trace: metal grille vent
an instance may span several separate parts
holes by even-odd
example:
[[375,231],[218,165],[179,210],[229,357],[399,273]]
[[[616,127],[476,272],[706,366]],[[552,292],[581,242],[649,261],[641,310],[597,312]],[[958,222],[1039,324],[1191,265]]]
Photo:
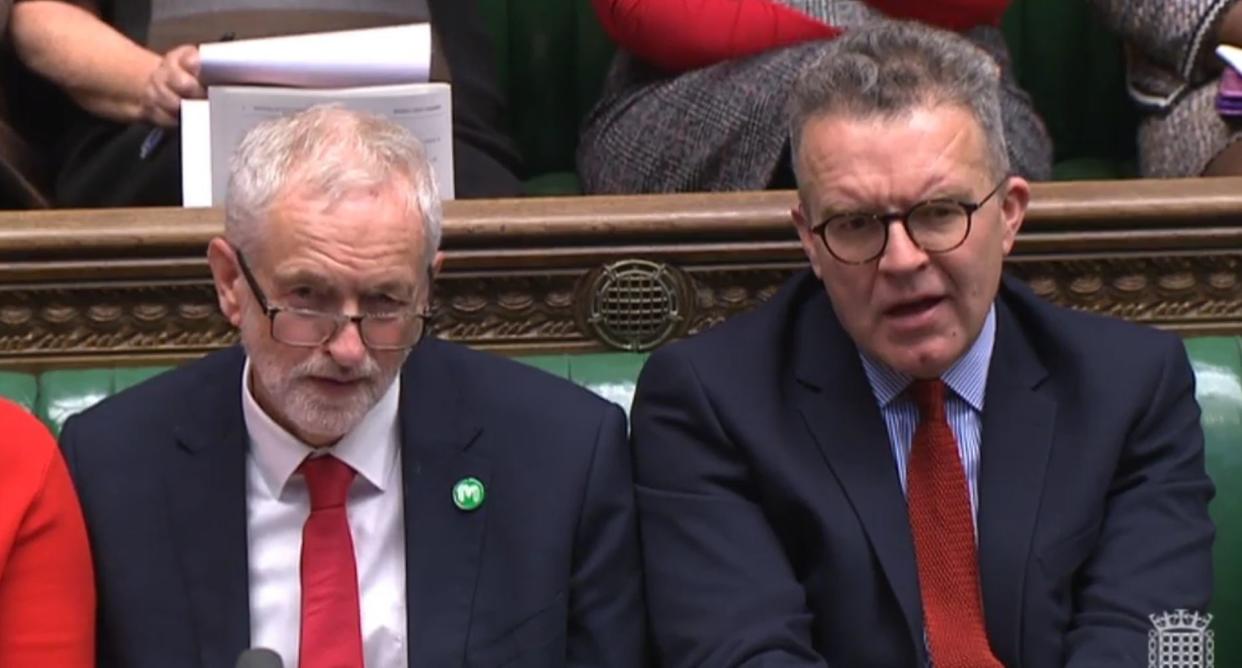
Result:
[[666,265],[643,260],[624,260],[601,267],[591,286],[587,319],[587,323],[605,343],[616,348],[632,351],[649,350],[673,337],[684,318],[684,279]]

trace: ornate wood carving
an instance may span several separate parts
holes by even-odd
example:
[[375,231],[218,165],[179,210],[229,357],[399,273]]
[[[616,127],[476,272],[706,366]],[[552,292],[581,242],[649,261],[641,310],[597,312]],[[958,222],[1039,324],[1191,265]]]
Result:
[[687,334],[694,334],[709,328],[770,298],[789,277],[803,266],[800,262],[771,267],[739,268],[723,271],[692,271],[695,308],[691,316]]
[[[450,203],[446,208],[445,242],[448,258],[435,290],[433,329],[439,336],[479,346],[512,351],[594,349],[605,347],[584,317],[585,292],[603,265],[638,258],[670,267],[685,311],[675,333],[696,333],[767,299],[805,262],[787,217],[793,193],[767,192],[629,197],[593,197]],[[0,366],[34,367],[63,364],[176,360],[234,343],[237,336],[219,312],[202,253],[208,240],[222,229],[219,210],[149,209],[0,213]],[[1130,181],[1036,185],[1031,212],[1007,268],[1056,303],[1191,333],[1242,332],[1242,179],[1201,179],[1181,181]]]
[[449,275],[438,281],[433,306],[433,330],[440,338],[470,342],[475,345],[501,347],[523,344],[557,346],[581,343],[585,339],[575,321],[574,298],[578,274],[562,272],[553,275],[528,273],[499,276],[459,278]]
[[201,352],[233,344],[236,339],[235,331],[218,311],[213,285],[206,279],[157,283],[101,284],[0,287],[0,356],[34,361],[40,358],[75,357],[103,354],[179,353]]
[[1242,332],[1242,283],[1239,279],[1239,268],[1242,264],[1242,253],[1222,252],[1217,254],[1167,255],[1149,255],[1032,261],[1019,257],[1009,263],[1010,272],[1025,279],[1037,294],[1058,304],[1154,325],[1169,327],[1187,333]]

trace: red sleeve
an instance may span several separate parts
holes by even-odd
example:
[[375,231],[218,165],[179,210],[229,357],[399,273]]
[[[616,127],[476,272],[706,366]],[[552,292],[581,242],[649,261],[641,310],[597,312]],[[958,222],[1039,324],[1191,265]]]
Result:
[[954,31],[960,31],[981,25],[998,25],[1009,4],[1009,0],[867,0],[867,4],[891,17],[917,20]]
[[758,54],[775,48],[817,39],[827,39],[840,35],[840,30],[770,0],[591,0],[606,31],[617,44],[647,62],[666,70],[678,72],[699,68],[734,58]]
[[[832,38],[840,34],[840,30],[771,0],[592,0],[597,14],[610,37],[624,49],[665,70],[680,72],[807,41]],[[1010,0],[868,0],[868,4],[891,17],[916,20],[958,32],[979,25],[998,25]]]
[[0,475],[0,666],[55,666],[59,668],[90,668],[94,666],[95,594],[87,534],[74,488],[58,448],[49,433],[36,419],[10,403],[0,401],[0,443],[5,469]]

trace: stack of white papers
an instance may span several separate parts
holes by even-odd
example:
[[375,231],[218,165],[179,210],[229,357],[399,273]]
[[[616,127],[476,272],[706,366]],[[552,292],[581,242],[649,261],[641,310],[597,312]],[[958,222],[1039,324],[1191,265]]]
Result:
[[201,77],[208,90],[208,100],[183,100],[181,114],[183,205],[188,207],[222,205],[227,189],[229,157],[247,131],[263,120],[327,102],[387,117],[406,128],[423,143],[445,200],[454,198],[452,138],[451,87],[444,83],[428,83],[431,51],[431,32],[428,23],[396,26],[207,44],[200,46]]

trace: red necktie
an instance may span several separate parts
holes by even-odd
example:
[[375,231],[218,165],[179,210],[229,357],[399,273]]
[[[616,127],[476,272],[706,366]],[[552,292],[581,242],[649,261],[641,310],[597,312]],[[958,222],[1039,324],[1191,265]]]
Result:
[[300,468],[308,485],[311,501],[311,512],[304,526],[301,560],[301,597],[300,668],[363,668],[359,597],[355,558],[345,505],[348,490],[356,472],[334,456],[305,459]]
[[982,605],[970,498],[956,440],[945,416],[945,385],[939,380],[919,380],[912,383],[911,390],[919,409],[920,417],[914,436],[907,477],[908,510],[915,546],[925,625],[932,661],[935,668],[1004,668],[991,652],[986,633]]

